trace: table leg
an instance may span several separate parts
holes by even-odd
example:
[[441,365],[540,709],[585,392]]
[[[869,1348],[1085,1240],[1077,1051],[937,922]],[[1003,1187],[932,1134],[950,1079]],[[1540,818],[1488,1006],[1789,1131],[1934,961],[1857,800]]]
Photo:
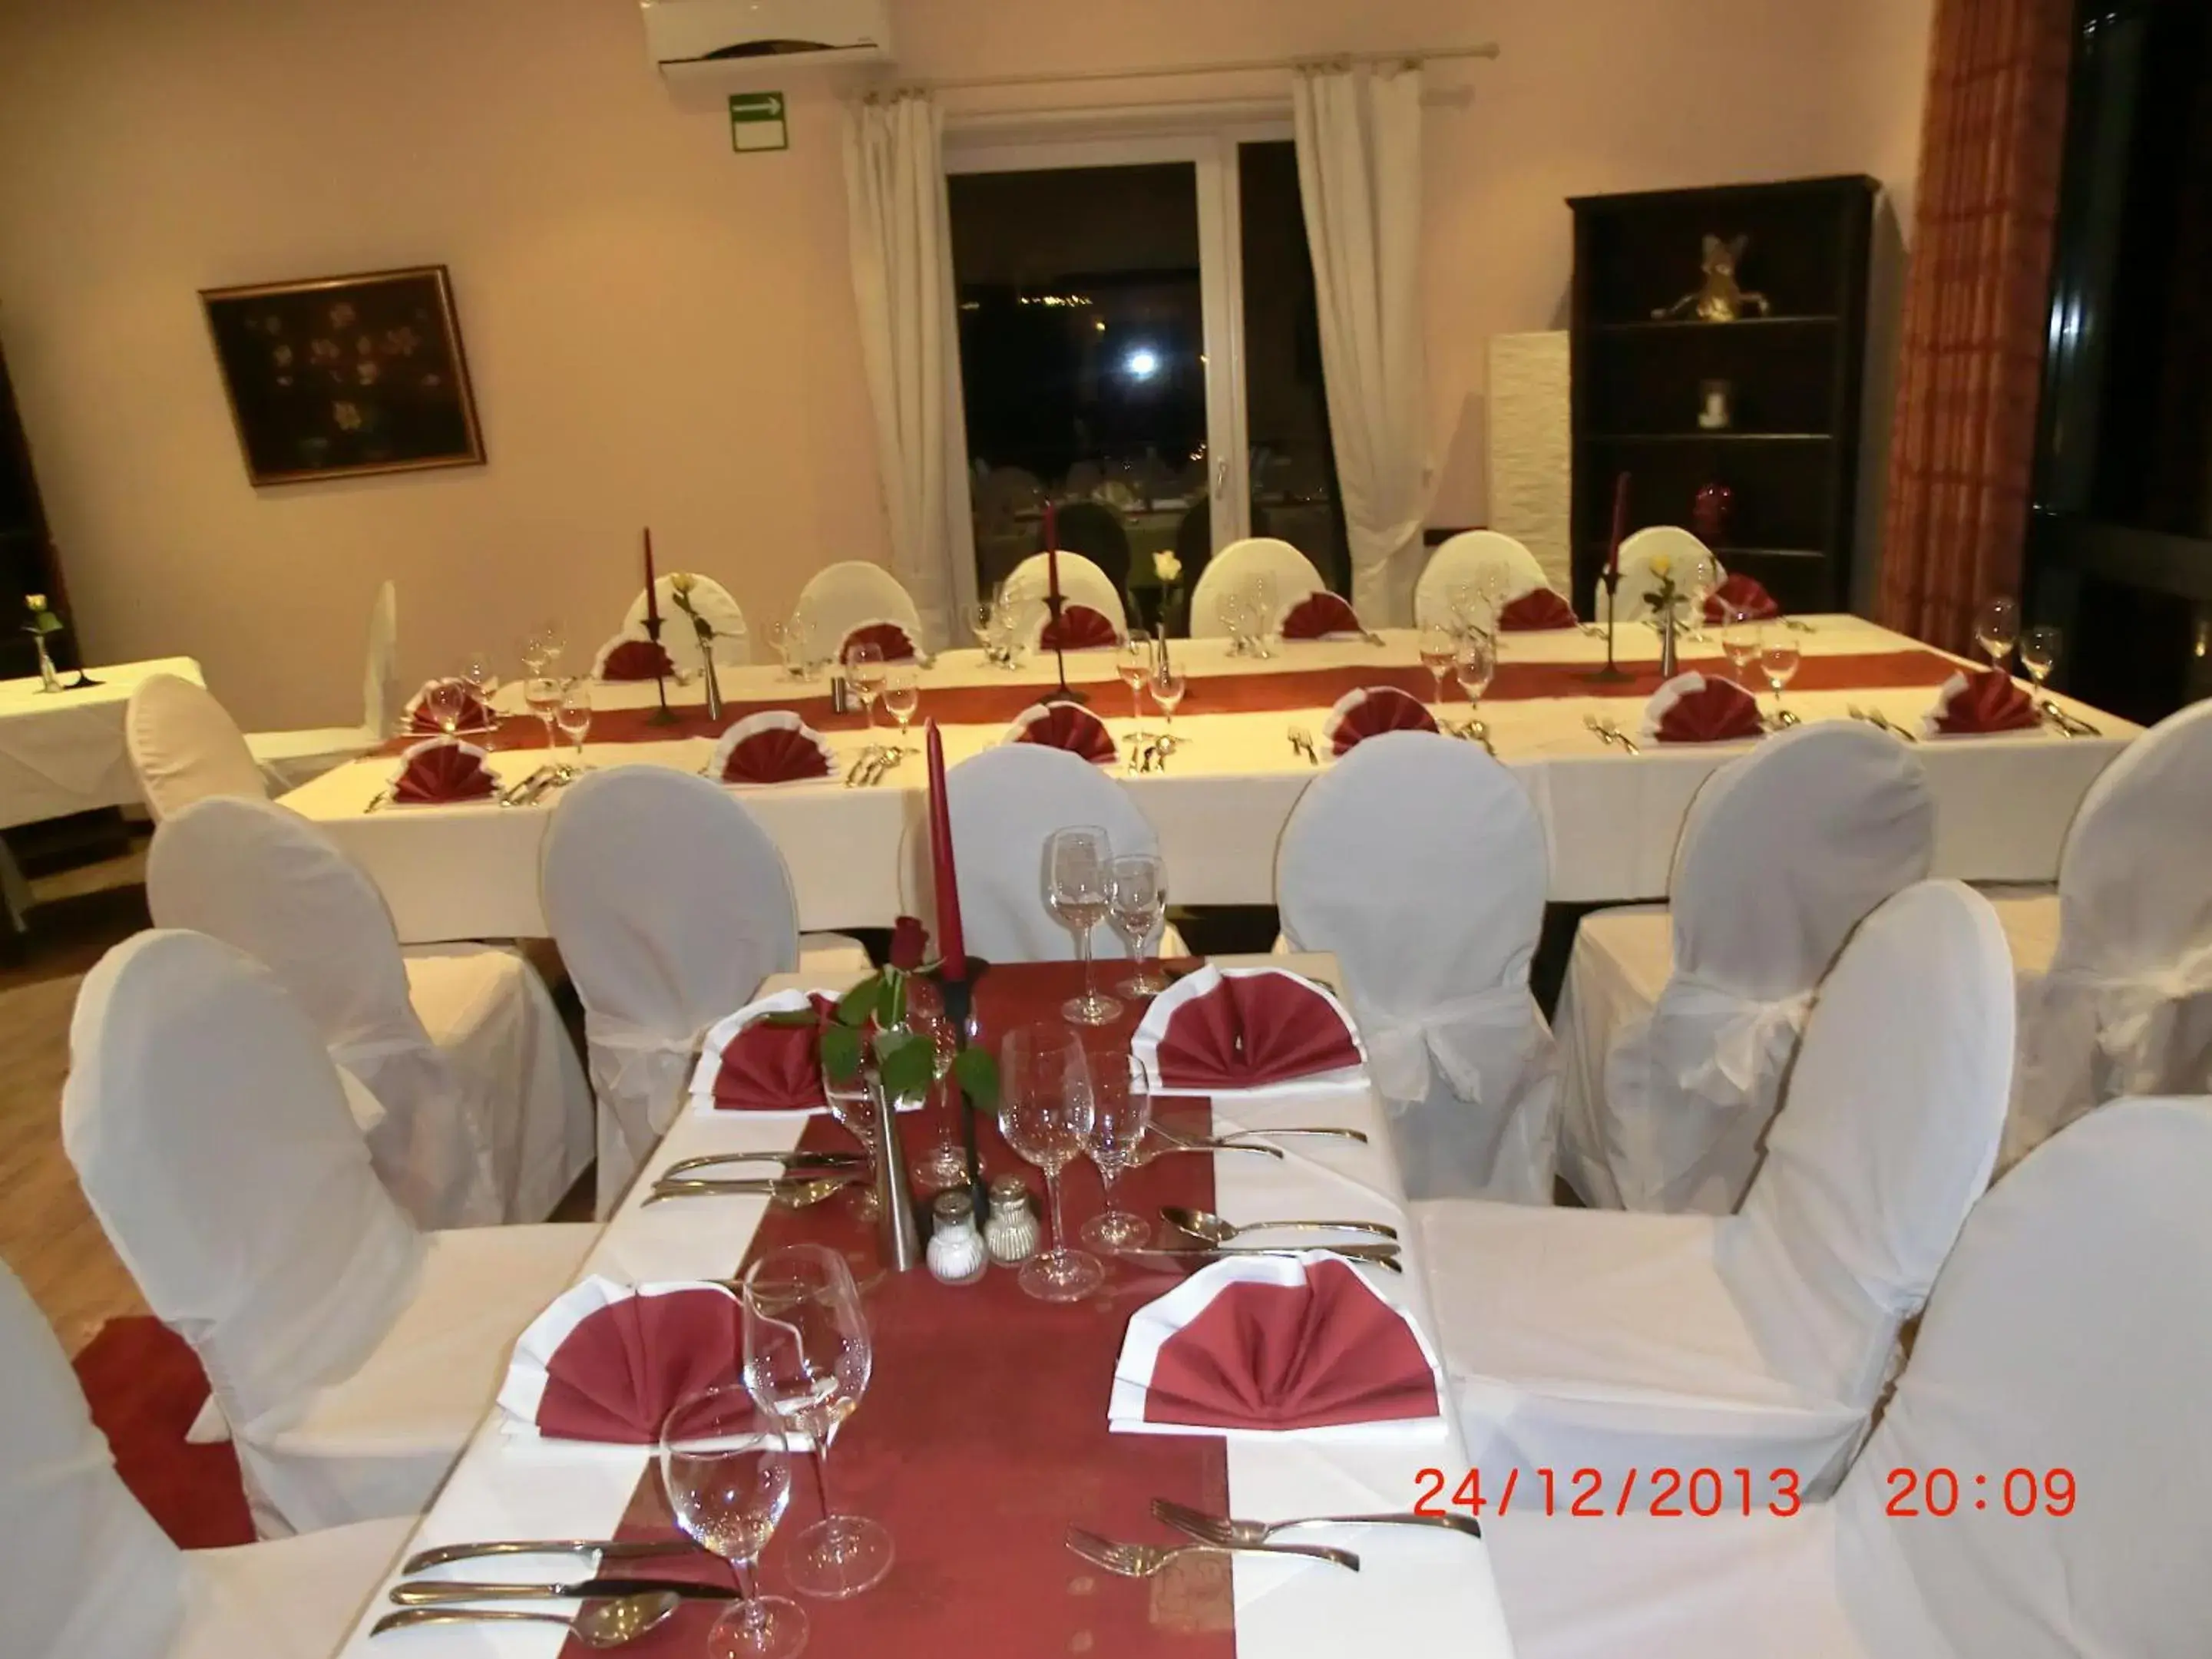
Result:
[[28,915],[33,902],[28,884],[4,839],[0,839],[0,908],[4,910],[10,930],[17,936],[27,936],[29,931]]

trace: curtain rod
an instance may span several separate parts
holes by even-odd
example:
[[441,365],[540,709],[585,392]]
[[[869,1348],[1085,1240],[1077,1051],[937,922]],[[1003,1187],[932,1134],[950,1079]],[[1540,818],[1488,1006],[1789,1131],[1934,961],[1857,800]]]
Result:
[[912,84],[931,91],[958,91],[1054,84],[1074,84],[1246,73],[1297,69],[1306,64],[1364,65],[1462,59],[1497,59],[1500,54],[1500,46],[1495,41],[1470,46],[1401,50],[1389,52],[1317,54],[1292,57],[1221,61],[1164,67],[1007,75],[924,80]]

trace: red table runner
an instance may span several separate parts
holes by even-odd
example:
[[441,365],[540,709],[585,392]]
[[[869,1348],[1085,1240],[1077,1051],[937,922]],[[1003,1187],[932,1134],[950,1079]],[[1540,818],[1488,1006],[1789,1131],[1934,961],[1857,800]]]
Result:
[[[1426,701],[1435,696],[1435,681],[1423,666],[1379,665],[1311,669],[1289,667],[1189,678],[1179,714],[1272,713],[1326,708],[1355,689],[1395,685]],[[753,714],[778,710],[794,712],[817,730],[859,730],[867,723],[863,714],[834,714],[827,696],[809,694],[776,701],[726,703],[723,719],[711,722],[698,703],[672,704],[672,723],[653,724],[654,708],[605,709],[594,714],[589,742],[626,743],[716,737],[730,726]],[[1887,652],[1803,658],[1791,690],[1850,690],[1940,686],[1960,665],[1935,651],[1917,647]],[[1656,664],[1632,665],[1625,680],[1596,684],[1586,678],[1591,665],[1564,663],[1501,663],[1485,700],[1510,701],[1595,696],[1645,699],[1662,684]],[[1057,683],[1038,681],[924,690],[921,713],[947,725],[1003,725],[1054,690]],[[503,717],[498,738],[503,749],[523,750],[543,744],[544,728],[533,716]],[[1097,711],[1109,716],[1122,713],[1126,694],[1116,682],[1085,687]],[[1681,671],[1731,676],[1723,657],[1683,657]],[[380,753],[398,753],[422,738],[417,734],[386,742]]]
[[[1182,1563],[1154,1580],[1120,1580],[1087,1565],[1063,1547],[1071,1522],[1114,1537],[1173,1541],[1148,1513],[1156,1495],[1227,1514],[1226,1445],[1217,1437],[1110,1436],[1106,1423],[1111,1376],[1130,1312],[1168,1291],[1176,1280],[1114,1262],[1101,1297],[1070,1306],[1043,1304],[1021,1293],[1013,1271],[994,1267],[974,1286],[943,1286],[921,1267],[870,1285],[866,1298],[876,1343],[870,1389],[834,1443],[829,1485],[839,1508],[884,1522],[897,1547],[892,1573],[877,1588],[845,1603],[807,1601],[811,1655],[898,1654],[906,1659],[975,1659],[975,1656],[1175,1656],[1175,1659],[1235,1659],[1230,1574],[1220,1559]],[[1079,984],[1074,963],[998,966],[979,981],[975,1005],[981,1040],[991,1045],[1019,1024],[1050,1019]],[[823,1242],[845,1251],[864,1285],[878,1269],[873,1232],[835,1200],[803,1211],[769,1210],[745,1258],[793,1242]],[[1119,1195],[1126,1206],[1148,1215],[1164,1203],[1213,1207],[1212,1158],[1172,1155],[1123,1176]],[[641,1659],[692,1659],[723,1605],[694,1601],[658,1631],[623,1649]],[[649,1467],[617,1533],[625,1539],[674,1534],[657,1468]],[[818,1516],[811,1474],[801,1474],[790,1513],[763,1561],[763,1587],[785,1592],[781,1565],[793,1535]],[[1009,1152],[990,1125],[978,1123],[986,1174],[1024,1173],[1043,1212],[1042,1176]],[[1063,1174],[1071,1228],[1099,1207],[1096,1173],[1084,1162]],[[1084,1036],[1096,1052],[1123,1054],[1144,1005],[1130,999],[1122,1021]],[[901,1125],[911,1153],[938,1130],[933,1109]],[[811,1122],[802,1146],[853,1144],[829,1118]],[[1210,1130],[1210,1109],[1179,1102],[1170,1120]],[[562,1650],[567,1659],[592,1652],[572,1636]]]

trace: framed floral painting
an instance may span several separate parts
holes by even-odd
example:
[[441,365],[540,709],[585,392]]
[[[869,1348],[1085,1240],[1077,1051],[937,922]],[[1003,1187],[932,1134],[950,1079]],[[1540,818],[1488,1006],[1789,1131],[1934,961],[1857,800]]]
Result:
[[255,486],[483,463],[485,458],[447,270],[443,265],[204,291],[201,295],[250,480]]

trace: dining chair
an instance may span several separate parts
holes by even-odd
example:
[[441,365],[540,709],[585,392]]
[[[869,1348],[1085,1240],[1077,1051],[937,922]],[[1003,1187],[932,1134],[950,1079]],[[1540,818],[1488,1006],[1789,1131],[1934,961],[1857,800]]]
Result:
[[378,1173],[418,1225],[448,1227],[541,1220],[551,1212],[592,1158],[592,1095],[566,1030],[543,981],[518,951],[467,942],[402,948],[381,894],[366,873],[317,825],[273,803],[215,797],[195,804],[160,825],[147,858],[148,903],[157,927],[191,929],[223,940],[268,966],[307,1016],[332,1059],[363,1084],[387,1113],[369,1139]]
[[1986,902],[1960,883],[1923,882],[1894,896],[1861,924],[1819,989],[1759,1169],[1739,1212],[1732,1215],[1607,1213],[1456,1200],[1415,1206],[1441,1347],[1472,1462],[1491,1479],[1511,1468],[1597,1469],[1610,1480],[1631,1468],[1790,1470],[1809,1498],[1826,1495],[1841,1476],[1898,1362],[1900,1329],[1917,1312],[1994,1164],[2009,1087],[2014,1022],[2010,966],[2001,930]]
[[1524,544],[1511,536],[1489,530],[1461,532],[1447,539],[1434,550],[1414,586],[1414,614],[1417,625],[1453,625],[1452,596],[1455,590],[1466,586],[1480,592],[1485,580],[1494,570],[1499,597],[1509,601],[1549,583],[1540,564]]
[[1660,578],[1650,569],[1652,558],[1662,555],[1670,559],[1670,577],[1686,592],[1689,562],[1700,556],[1711,559],[1716,587],[1728,574],[1718,558],[1693,532],[1675,526],[1646,527],[1623,538],[1620,551],[1621,578],[1615,599],[1616,616],[1624,623],[1642,619],[1647,613],[1644,595],[1656,589]]
[[591,1085],[597,1099],[598,1213],[609,1214],[678,1110],[701,1036],[712,1024],[751,1000],[768,975],[801,970],[827,975],[868,969],[865,949],[836,934],[800,938],[790,876],[775,843],[738,797],[713,781],[666,767],[633,764],[592,771],[562,793],[544,840],[541,868],[543,908],[584,1008]]
[[268,784],[240,727],[224,707],[203,685],[174,675],[155,673],[133,689],[125,711],[125,750],[150,814],[156,823],[201,799],[220,795],[267,799]]
[[[1081,554],[1095,564],[1117,592],[1127,582],[1133,559],[1129,532],[1121,514],[1103,501],[1070,499],[1058,504],[1054,512],[1054,531],[1060,550]],[[1042,526],[1038,528],[1035,551],[1044,551]]]
[[1413,1199],[1480,1196],[1548,1205],[1555,1167],[1557,1063],[1552,1035],[1528,989],[1528,971],[1541,928],[1549,873],[1543,829],[1524,789],[1510,771],[1473,744],[1428,732],[1396,732],[1362,742],[1307,787],[1291,815],[1277,853],[1276,893],[1286,948],[1336,954],[1387,1116],[1407,1194]]
[[2212,1165],[2212,1101],[2135,1099],[2103,1108],[2043,1146],[1975,1203],[1929,1296],[1910,1358],[1875,1430],[1830,1503],[1789,1503],[1762,1467],[1741,1491],[1737,1471],[1723,1471],[1725,1501],[1653,1515],[1646,1486],[1620,1519],[1484,1514],[1486,1542],[1519,1659],[2076,1659],[2085,1655],[2196,1656],[2212,1626],[2212,1523],[2201,1496],[2212,1475],[2212,1438],[2199,1404],[2212,1388],[2212,1231],[2203,1175]]
[[194,1346],[231,1431],[258,1529],[269,1537],[380,1516],[420,1514],[495,1396],[514,1337],[570,1279],[597,1234],[592,1227],[540,1225],[420,1232],[378,1180],[336,1066],[300,1002],[269,969],[234,947],[197,932],[157,928],[113,948],[84,980],[70,1028],[71,1065],[61,1102],[62,1140],[92,1209],[153,1312]]
[[1267,574],[1273,579],[1277,611],[1275,622],[1303,599],[1327,588],[1327,582],[1306,555],[1287,541],[1262,537],[1244,538],[1222,548],[1200,571],[1190,592],[1189,631],[1193,638],[1228,638],[1232,632],[1223,613],[1223,604],[1257,575]]
[[845,561],[831,564],[816,574],[801,589],[793,614],[810,626],[818,653],[824,658],[838,657],[842,642],[860,628],[889,621],[902,628],[918,647],[930,647],[915,602],[897,579],[884,567],[866,561]]
[[370,751],[394,732],[398,696],[396,587],[388,579],[381,584],[371,606],[362,695],[362,718],[359,726],[257,732],[246,736],[249,751],[265,775],[270,793],[282,794]]
[[1603,909],[1583,917],[1571,951],[1556,1022],[1565,1048],[1560,1170],[1587,1204],[1632,1210],[1733,1212],[1748,1188],[1790,1058],[1816,985],[1852,928],[1886,898],[1928,875],[1934,853],[1935,801],[1919,756],[1892,737],[1856,722],[1817,721],[1765,738],[1710,775],[1693,798],[1678,836],[1667,905]]
[[[726,586],[709,576],[696,575],[688,601],[714,630],[713,656],[718,666],[744,666],[751,662],[749,629],[743,611]],[[677,670],[690,674],[700,673],[704,663],[692,618],[677,605],[670,574],[656,578],[655,596],[663,623],[659,640]],[[620,632],[623,637],[647,639],[647,597],[641,590],[626,611]]]
[[[1114,625],[1117,635],[1127,637],[1129,623],[1122,593],[1105,571],[1083,554],[1062,550],[1059,557],[1061,592],[1069,604],[1086,606],[1104,615]],[[1044,601],[1049,587],[1048,555],[1039,553],[1024,559],[1008,576],[1003,591],[1009,600],[1024,606],[1025,615],[1022,632],[1033,649],[1050,618]]]

